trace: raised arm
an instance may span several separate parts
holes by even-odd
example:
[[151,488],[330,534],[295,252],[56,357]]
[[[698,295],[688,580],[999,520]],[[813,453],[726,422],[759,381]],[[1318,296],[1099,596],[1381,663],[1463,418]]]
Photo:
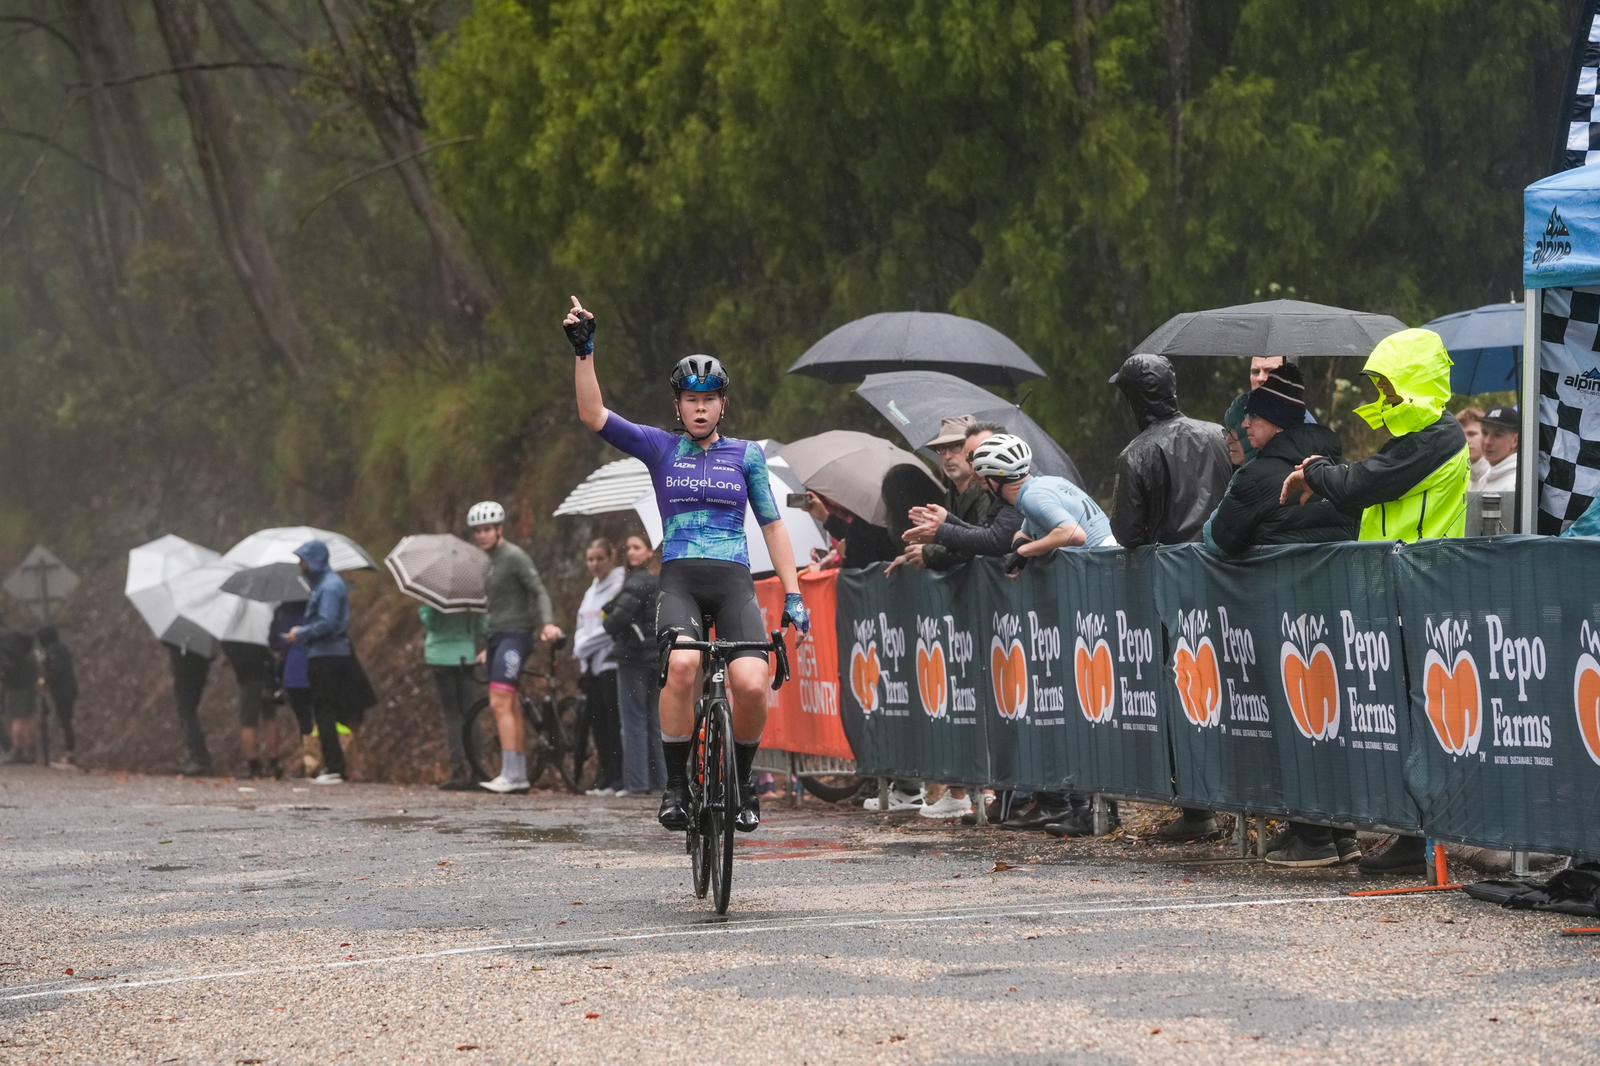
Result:
[[573,294],[571,307],[563,320],[563,327],[575,351],[575,387],[579,417],[583,424],[592,431],[600,431],[606,423],[608,416],[599,387],[593,359],[595,324],[594,315],[582,307],[578,297]]

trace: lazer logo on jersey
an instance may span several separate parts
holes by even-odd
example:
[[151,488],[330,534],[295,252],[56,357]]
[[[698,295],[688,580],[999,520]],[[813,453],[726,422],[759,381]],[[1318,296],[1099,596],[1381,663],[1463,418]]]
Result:
[[990,649],[991,684],[997,712],[1005,720],[1018,720],[1025,716],[1028,709],[1028,660],[1020,635],[1022,628],[1021,620],[1013,614],[996,614],[993,620],[994,632]]

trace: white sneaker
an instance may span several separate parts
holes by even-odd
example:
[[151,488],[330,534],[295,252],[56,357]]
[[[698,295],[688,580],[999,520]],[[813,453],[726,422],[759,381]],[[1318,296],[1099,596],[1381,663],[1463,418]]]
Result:
[[597,798],[608,798],[617,795],[617,791],[609,788],[592,788],[585,791],[586,796]]
[[[924,790],[919,789],[914,793],[903,792],[892,787],[889,792],[889,813],[922,809],[924,802]],[[863,809],[870,812],[875,812],[879,810],[879,798],[875,796],[866,800],[863,804]]]
[[516,780],[507,778],[503,773],[489,781],[479,782],[480,787],[490,791],[502,794],[515,793],[526,793],[531,786],[527,779]]
[[931,804],[924,804],[919,812],[920,817],[932,819],[953,819],[972,812],[973,808],[969,797],[955,798],[947,792],[942,798]]
[[312,780],[312,783],[318,785],[339,785],[346,782],[341,773],[324,772],[320,774]]

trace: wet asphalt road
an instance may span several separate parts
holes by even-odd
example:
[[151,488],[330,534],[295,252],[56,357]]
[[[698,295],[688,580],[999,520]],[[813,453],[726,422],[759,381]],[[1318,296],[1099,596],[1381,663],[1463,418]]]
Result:
[[1344,893],[1368,886],[1353,869],[1288,873],[1252,864],[1193,862],[1227,849],[1167,848],[1130,838],[1086,844],[823,807],[771,805],[762,832],[741,842],[732,913],[721,921],[691,895],[682,841],[653,827],[653,802],[540,795],[500,799],[373,785],[314,790],[302,783],[197,782],[3,767],[0,786],[0,1062],[186,1062],[955,1063],[1600,1060],[1600,940],[1558,937],[1575,919],[1505,913],[1453,893],[1354,901]]

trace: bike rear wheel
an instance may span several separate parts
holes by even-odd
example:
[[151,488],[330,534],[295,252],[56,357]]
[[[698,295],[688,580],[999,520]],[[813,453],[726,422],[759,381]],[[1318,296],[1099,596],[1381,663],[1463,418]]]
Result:
[[467,761],[479,781],[490,780],[498,773],[501,759],[499,734],[488,697],[484,696],[475,701],[466,711],[462,729],[462,739]]
[[707,768],[714,772],[715,788],[708,774],[708,796],[710,835],[708,846],[714,907],[718,915],[727,913],[731,895],[735,824],[740,802],[740,792],[732,734],[730,711],[727,702],[718,700],[712,703],[707,719]]

